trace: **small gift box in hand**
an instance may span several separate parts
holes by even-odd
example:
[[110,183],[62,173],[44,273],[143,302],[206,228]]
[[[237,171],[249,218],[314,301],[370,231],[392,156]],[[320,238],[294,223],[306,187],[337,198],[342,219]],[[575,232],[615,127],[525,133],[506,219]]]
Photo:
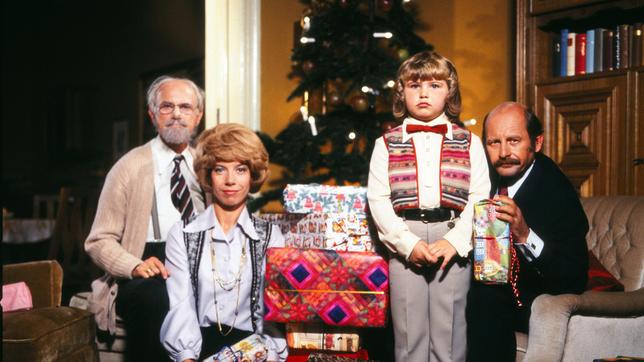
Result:
[[509,224],[496,218],[496,207],[502,204],[491,200],[483,200],[478,202],[474,206],[473,234],[474,244],[474,276],[475,280],[486,283],[495,284],[503,284],[508,282],[508,278],[511,254],[510,253],[510,233]]

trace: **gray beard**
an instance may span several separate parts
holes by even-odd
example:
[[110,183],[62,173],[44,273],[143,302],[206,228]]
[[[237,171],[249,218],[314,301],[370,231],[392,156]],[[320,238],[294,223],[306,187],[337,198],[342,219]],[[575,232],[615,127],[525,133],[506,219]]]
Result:
[[190,142],[194,133],[189,131],[187,127],[187,123],[182,120],[169,120],[164,126],[169,127],[177,122],[183,127],[179,128],[164,128],[160,131],[156,123],[153,123],[157,131],[164,142],[171,145],[177,145],[186,144]]

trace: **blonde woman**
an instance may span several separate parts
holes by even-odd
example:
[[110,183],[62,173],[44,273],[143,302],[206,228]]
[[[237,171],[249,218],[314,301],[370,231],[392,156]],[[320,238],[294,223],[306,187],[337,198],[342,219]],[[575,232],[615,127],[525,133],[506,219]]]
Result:
[[196,157],[194,167],[200,184],[204,191],[212,195],[213,204],[188,224],[177,223],[170,232],[166,246],[166,266],[170,275],[167,281],[170,309],[161,329],[161,340],[173,361],[189,361],[200,360],[215,353],[225,345],[231,345],[252,334],[260,335],[264,339],[269,361],[284,361],[288,355],[285,340],[275,327],[263,321],[262,293],[265,265],[265,252],[268,247],[284,246],[283,237],[278,228],[252,216],[246,208],[247,195],[259,189],[268,176],[268,155],[261,141],[253,131],[239,124],[228,123],[219,125],[202,133],[198,140]]

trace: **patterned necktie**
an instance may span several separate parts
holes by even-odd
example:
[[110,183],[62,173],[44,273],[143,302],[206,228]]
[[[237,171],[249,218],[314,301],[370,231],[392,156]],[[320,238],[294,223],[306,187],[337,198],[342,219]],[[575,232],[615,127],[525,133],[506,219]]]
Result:
[[178,155],[173,159],[174,167],[171,178],[171,196],[172,202],[181,215],[181,219],[187,222],[192,215],[194,210],[189,190],[180,169],[180,163],[185,158],[181,155]]
[[[509,274],[510,283],[516,303],[518,307],[522,307],[523,305],[519,297],[519,292],[517,284],[520,267],[519,262],[516,251],[516,248],[513,241],[514,238],[512,234],[510,234],[510,260],[511,258]],[[508,194],[508,190],[506,186],[501,186],[498,190],[499,195],[509,196]]]
[[411,124],[407,124],[405,129],[407,133],[412,134],[412,133],[421,132],[429,132],[441,134],[443,135],[447,133],[447,125],[445,124],[441,124],[434,126],[423,125]]

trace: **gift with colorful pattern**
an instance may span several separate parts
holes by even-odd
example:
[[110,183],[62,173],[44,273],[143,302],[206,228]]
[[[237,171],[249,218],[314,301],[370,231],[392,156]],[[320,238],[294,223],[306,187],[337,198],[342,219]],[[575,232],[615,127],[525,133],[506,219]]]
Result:
[[349,251],[372,251],[372,242],[365,214],[338,213],[310,214],[268,214],[260,214],[261,218],[279,226],[285,239],[286,247],[305,248],[319,248]]
[[284,237],[286,246],[298,248],[324,248],[325,244],[326,222],[327,217],[326,214],[287,214],[283,213],[279,214],[268,213],[259,215],[261,218],[279,226]]
[[335,186],[311,184],[288,184],[283,192],[284,206],[285,210],[290,213],[337,213],[341,212],[360,213],[364,213],[366,206],[366,188],[355,186]]
[[267,360],[268,353],[263,338],[256,333],[245,338],[231,346],[225,346],[218,352],[211,356],[204,359],[203,362],[237,362],[241,361],[256,362],[263,362]]
[[495,208],[501,204],[492,200],[483,200],[478,202],[474,206],[473,232],[474,242],[474,262],[473,264],[475,280],[487,283],[500,284],[508,282],[508,277],[510,261],[510,233],[509,224],[501,220],[497,219]]
[[358,351],[360,340],[357,330],[351,327],[337,327],[315,324],[286,323],[286,339],[288,347],[298,349],[321,350],[348,352],[354,352]]
[[352,252],[318,249],[272,248],[267,250],[266,283],[264,292],[265,320],[283,323],[290,322],[322,323],[339,326],[378,327],[385,327],[388,302],[388,264],[383,258],[373,252]]

